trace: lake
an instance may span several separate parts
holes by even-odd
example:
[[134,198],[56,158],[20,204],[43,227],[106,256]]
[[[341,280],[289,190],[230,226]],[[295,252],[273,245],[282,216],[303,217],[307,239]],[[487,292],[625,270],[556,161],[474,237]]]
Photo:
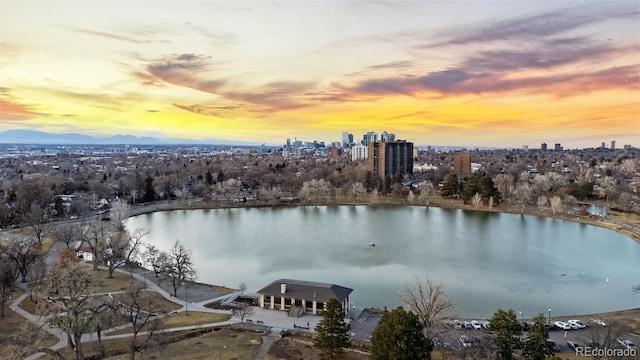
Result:
[[420,277],[443,283],[450,298],[457,304],[456,315],[463,317],[488,318],[499,308],[511,308],[529,318],[538,314],[573,315],[640,307],[640,295],[633,296],[632,286],[640,283],[640,245],[622,234],[603,228],[549,218],[437,208],[364,206],[305,207],[198,210],[182,210],[151,213],[130,218],[125,222],[128,230],[144,229],[150,231],[149,242],[167,251],[177,238],[192,251],[200,282],[235,287],[242,282],[247,283],[250,291],[256,291],[276,279],[285,278],[333,283],[355,289],[351,297],[357,307],[395,307],[401,304],[397,294]]

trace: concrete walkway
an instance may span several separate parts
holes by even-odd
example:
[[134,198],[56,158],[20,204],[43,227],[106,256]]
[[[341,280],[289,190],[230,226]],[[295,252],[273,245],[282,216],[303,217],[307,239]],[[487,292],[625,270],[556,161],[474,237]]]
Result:
[[[171,313],[182,312],[187,310],[201,312],[230,314],[230,311],[207,308],[205,305],[212,302],[225,299],[233,294],[226,294],[214,298],[206,299],[196,303],[187,302],[177,297],[173,297],[168,291],[157,283],[153,281],[145,274],[133,273],[120,269],[115,270],[119,272],[129,274],[146,284],[148,290],[155,292],[161,295],[166,299],[182,306],[181,308],[174,311]],[[66,333],[58,328],[45,325],[41,317],[30,313],[19,307],[20,303],[30,295],[30,289],[28,284],[18,283],[17,285],[25,291],[21,296],[14,300],[11,306],[11,310],[59,339],[57,343],[49,348],[53,350],[58,350],[62,349],[68,345],[68,337]],[[236,324],[241,321],[232,318],[226,321],[216,323],[202,324],[172,328],[161,330],[164,332],[175,332],[188,330],[192,330]],[[82,343],[97,341],[98,337],[97,332],[82,335]],[[101,336],[102,340],[116,339],[130,337],[130,334],[107,335]],[[36,359],[46,354],[43,353],[36,353],[25,359],[30,360]],[[103,334],[111,330],[115,330],[127,327],[131,325],[123,325],[110,329],[103,330]],[[120,293],[123,291],[115,291],[104,294],[113,294]],[[218,295],[221,293],[213,290],[212,293]],[[143,335],[147,333],[141,333],[138,335]]]

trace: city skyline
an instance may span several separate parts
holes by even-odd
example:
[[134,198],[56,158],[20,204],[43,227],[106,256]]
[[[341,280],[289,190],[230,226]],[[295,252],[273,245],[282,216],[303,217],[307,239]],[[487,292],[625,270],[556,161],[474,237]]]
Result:
[[411,2],[407,1],[200,2],[96,1],[43,2],[10,0],[0,4],[0,130],[26,129],[58,133],[79,133],[94,136],[128,135],[201,140],[206,138],[279,144],[288,137],[339,143],[342,132],[352,133],[356,142],[367,131],[389,131],[417,145],[446,145],[516,147],[561,143],[566,148],[597,148],[603,141],[640,147],[640,5],[635,1],[530,2],[522,1]]

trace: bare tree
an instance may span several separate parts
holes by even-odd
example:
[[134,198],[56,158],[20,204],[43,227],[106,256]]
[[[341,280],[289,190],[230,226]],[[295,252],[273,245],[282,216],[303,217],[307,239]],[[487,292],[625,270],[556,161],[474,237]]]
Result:
[[475,193],[473,197],[472,198],[472,204],[473,204],[475,209],[478,209],[482,203],[482,197],[480,193]]
[[236,307],[233,308],[232,313],[233,316],[239,318],[241,321],[241,323],[244,323],[244,320],[250,317],[254,312],[254,307],[249,304],[245,302],[239,302]]
[[66,360],[59,351],[51,350],[47,344],[46,333],[41,327],[29,321],[24,321],[21,326],[16,329],[13,329],[10,340],[5,344],[3,344],[3,348],[2,355],[10,359],[23,359],[37,353],[44,353],[51,356],[57,360]]
[[416,200],[416,196],[413,190],[410,190],[408,195],[407,197],[407,201],[411,204],[413,204]]
[[510,191],[511,187],[514,183],[514,179],[513,175],[505,173],[500,173],[502,174],[497,174],[493,180],[496,187],[501,194],[503,199],[507,199],[511,196]]
[[551,198],[550,205],[552,212],[555,216],[556,212],[562,209],[563,202],[562,198],[558,196],[553,196],[555,197]]
[[530,185],[526,182],[520,182],[516,187],[513,195],[515,202],[520,208],[522,214],[524,214],[524,210],[526,206],[529,202],[531,194],[531,189]]
[[46,214],[45,210],[36,203],[32,203],[27,213],[23,214],[22,219],[23,224],[31,229],[36,239],[37,239],[38,245],[42,246],[42,241],[46,233],[48,225],[46,222]]
[[81,235],[81,239],[88,244],[94,256],[93,265],[93,270],[97,272],[99,263],[103,263],[105,258],[104,254],[107,247],[109,237],[111,234],[111,230],[108,226],[108,223],[103,221],[92,221],[85,224]]
[[30,239],[25,237],[11,238],[6,246],[0,245],[0,252],[2,253],[15,264],[17,270],[21,277],[21,282],[25,283],[31,267],[42,259],[41,248],[38,243],[32,239]]
[[169,261],[168,253],[163,252],[158,249],[153,245],[148,245],[143,255],[143,257],[148,264],[151,265],[152,269],[154,272],[156,277],[159,277],[163,270],[167,265]]
[[423,281],[416,277],[415,284],[411,287],[407,285],[405,291],[400,294],[401,301],[414,312],[417,314],[425,329],[425,335],[430,339],[437,335],[435,328],[436,323],[447,318],[449,312],[455,308],[455,304],[446,295],[443,283],[436,283],[427,278]]
[[239,285],[239,291],[243,294],[241,295],[245,295],[248,287],[246,283],[245,282],[241,282]]
[[377,203],[379,199],[379,193],[377,189],[375,189],[371,191],[370,196],[371,203]]
[[192,260],[191,251],[183,246],[177,239],[171,250],[167,253],[168,261],[163,268],[162,272],[169,280],[173,288],[173,296],[176,296],[178,288],[186,281],[192,281],[196,275]]
[[432,183],[430,182],[420,188],[420,194],[418,198],[418,201],[422,204],[426,205],[427,207],[430,205],[430,201],[433,196],[434,196],[436,192],[434,187]]
[[312,180],[304,182],[302,187],[300,191],[300,196],[306,199],[312,198],[315,204],[317,205],[321,196],[323,196],[327,194],[331,188],[331,184],[323,179],[312,179]]
[[123,297],[119,298],[121,302],[120,312],[128,322],[132,324],[132,335],[128,342],[130,359],[135,360],[135,355],[139,352],[147,345],[158,339],[161,334],[162,322],[160,318],[154,313],[159,306],[159,302],[154,293],[149,293],[145,291],[145,285],[139,281],[133,280],[128,288],[124,292]]
[[110,221],[114,224],[116,231],[124,231],[124,222],[131,214],[131,206],[124,201],[120,201],[114,202],[110,210]]
[[141,240],[148,235],[148,231],[144,231],[139,229],[132,235],[130,235],[124,231],[119,231],[112,236],[109,240],[105,250],[105,258],[108,271],[108,277],[113,279],[113,273],[115,269],[125,264],[131,264],[132,259],[137,256],[140,248],[143,244]]
[[76,359],[83,360],[84,356],[81,339],[84,333],[88,333],[93,327],[92,321],[94,314],[102,311],[110,306],[106,301],[104,297],[98,298],[92,295],[98,292],[102,287],[102,282],[97,280],[78,263],[70,263],[67,267],[57,266],[50,268],[46,277],[42,280],[41,285],[38,289],[38,297],[47,300],[38,302],[37,310],[46,324],[59,328],[68,335],[68,347],[74,352]]
[[55,227],[52,231],[52,235],[56,238],[56,241],[61,242],[65,244],[67,249],[69,249],[71,244],[76,241],[80,239],[81,235],[81,231],[78,225],[74,224],[66,224]]
[[[598,324],[594,324],[587,329],[583,339],[586,346],[593,348],[612,348],[617,346],[617,339],[630,330],[628,327],[621,323],[617,322],[611,322],[607,321],[605,327]],[[594,359],[601,359],[603,355],[594,354]]]
[[0,316],[3,317],[5,316],[5,305],[9,300],[10,296],[14,290],[15,284],[18,278],[19,273],[16,266],[15,262],[11,261],[9,258],[5,257],[0,254]]
[[354,182],[349,188],[347,192],[349,197],[352,201],[354,204],[358,197],[366,193],[366,190],[361,182]]
[[537,204],[540,209],[544,209],[547,205],[549,201],[546,195],[540,195],[537,200]]

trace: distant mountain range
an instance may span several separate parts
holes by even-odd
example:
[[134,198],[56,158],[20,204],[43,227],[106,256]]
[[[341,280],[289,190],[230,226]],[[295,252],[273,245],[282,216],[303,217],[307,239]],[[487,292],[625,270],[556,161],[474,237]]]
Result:
[[138,137],[131,135],[118,135],[107,137],[97,137],[85,135],[77,133],[63,133],[59,134],[30,130],[8,130],[0,132],[0,144],[36,144],[59,145],[177,145],[181,144],[188,145],[202,144],[219,145],[242,145],[246,146],[255,145],[261,145],[260,143],[244,142],[240,141],[213,139],[210,138],[202,140],[180,139],[160,139],[152,137]]

